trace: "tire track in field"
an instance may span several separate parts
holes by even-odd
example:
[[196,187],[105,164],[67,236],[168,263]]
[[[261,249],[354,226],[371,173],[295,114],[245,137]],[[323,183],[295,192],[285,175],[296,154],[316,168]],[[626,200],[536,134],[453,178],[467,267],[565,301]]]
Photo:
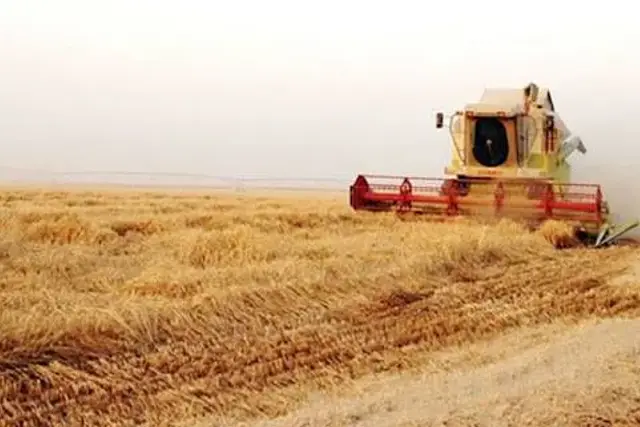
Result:
[[300,384],[357,377],[379,370],[399,369],[412,365],[414,356],[464,342],[471,342],[500,333],[509,328],[540,323],[559,318],[577,319],[592,315],[607,316],[635,312],[640,309],[640,294],[606,285],[606,278],[618,272],[624,263],[619,250],[566,252],[552,260],[542,259],[505,268],[503,274],[474,281],[461,281],[415,294],[397,289],[366,303],[355,303],[346,309],[329,310],[314,323],[292,330],[282,329],[276,334],[260,336],[257,328],[246,329],[247,335],[241,336],[228,333],[219,341],[198,334],[145,354],[124,354],[99,360],[58,363],[18,370],[5,370],[0,373],[0,385],[4,391],[0,398],[0,415],[3,425],[33,425],[88,422],[103,425],[130,420],[137,423],[150,422],[157,425],[162,420],[182,417],[185,405],[192,405],[193,414],[280,415],[289,408],[287,402],[276,402],[270,393]]

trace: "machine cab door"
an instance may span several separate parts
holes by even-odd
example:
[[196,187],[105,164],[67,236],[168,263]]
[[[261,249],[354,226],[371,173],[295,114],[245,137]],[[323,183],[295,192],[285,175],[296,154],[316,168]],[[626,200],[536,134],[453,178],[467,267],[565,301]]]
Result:
[[467,122],[466,149],[465,157],[469,160],[469,166],[488,168],[509,167],[516,167],[518,158],[517,135],[517,125],[516,116],[509,116],[505,114],[474,114],[466,113]]

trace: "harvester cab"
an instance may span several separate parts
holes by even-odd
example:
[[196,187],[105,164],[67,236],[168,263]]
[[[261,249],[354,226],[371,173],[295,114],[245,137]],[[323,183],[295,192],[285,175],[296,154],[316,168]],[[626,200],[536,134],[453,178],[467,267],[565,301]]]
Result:
[[478,101],[465,105],[463,109],[447,117],[441,112],[436,113],[436,129],[447,127],[451,135],[452,157],[444,169],[444,177],[436,178],[371,175],[360,174],[350,188],[350,205],[356,210],[410,212],[428,215],[441,219],[463,216],[476,217],[496,216],[522,220],[534,228],[549,219],[572,223],[578,236],[596,246],[606,245],[640,224],[636,220],[621,227],[613,227],[609,222],[609,207],[599,184],[571,183],[571,166],[567,160],[576,152],[584,154],[588,151],[580,137],[571,133],[557,112],[549,90],[531,83],[520,89],[486,89]]

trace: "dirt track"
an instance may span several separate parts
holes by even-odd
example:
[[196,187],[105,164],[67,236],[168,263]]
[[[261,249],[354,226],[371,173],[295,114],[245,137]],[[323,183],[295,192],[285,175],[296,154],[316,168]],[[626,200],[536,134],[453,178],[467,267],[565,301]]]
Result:
[[596,323],[591,321],[576,327],[557,325],[514,331],[485,345],[463,350],[472,360],[460,360],[460,353],[450,351],[435,355],[432,364],[444,365],[426,372],[397,375],[362,382],[357,397],[317,398],[307,406],[280,420],[254,424],[261,427],[292,426],[331,426],[348,425],[385,427],[391,426],[472,425],[500,426],[505,425],[636,425],[640,422],[640,389],[637,384],[638,372],[637,358],[640,353],[640,320],[607,320]]
[[[2,221],[2,313],[0,365],[0,419],[7,425],[53,423],[181,425],[252,422],[288,414],[301,422],[286,420],[277,425],[398,425],[424,425],[446,419],[466,425],[475,420],[487,426],[506,419],[548,424],[564,418],[579,423],[585,413],[632,421],[638,397],[629,377],[610,380],[628,404],[618,412],[578,407],[591,404],[606,373],[598,360],[611,363],[638,350],[632,339],[638,328],[637,321],[605,323],[574,332],[569,325],[595,318],[634,317],[640,313],[640,287],[630,267],[637,264],[639,251],[634,247],[556,251],[541,238],[508,224],[490,228],[463,224],[451,226],[399,222],[393,218],[355,217],[336,201],[314,202],[254,200],[250,208],[242,208],[237,200],[193,196],[98,194],[83,195],[6,193]],[[349,392],[363,384],[377,383],[391,395],[373,390],[363,396],[330,398],[322,413],[310,412],[321,403],[307,402],[308,393],[317,390]],[[454,371],[431,370],[423,379],[418,374],[434,360],[454,360]],[[548,348],[537,346],[536,336],[565,329],[574,335],[557,336]],[[638,366],[611,371],[637,376]],[[47,210],[33,206],[43,198],[49,202]],[[565,396],[569,403],[551,402],[552,396]],[[71,204],[75,217],[60,213]],[[583,386],[592,387],[593,394],[577,392]],[[484,363],[473,362],[476,355],[484,354]],[[561,412],[546,411],[551,403]],[[513,340],[528,339],[530,347]]]

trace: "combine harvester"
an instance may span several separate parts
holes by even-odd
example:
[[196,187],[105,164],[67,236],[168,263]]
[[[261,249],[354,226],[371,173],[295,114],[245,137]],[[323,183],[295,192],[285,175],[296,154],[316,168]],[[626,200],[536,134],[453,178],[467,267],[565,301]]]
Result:
[[[375,175],[359,175],[350,188],[350,204],[354,210],[391,211],[429,215],[436,219],[444,220],[459,217],[505,217],[525,222],[534,230],[547,220],[556,220],[573,225],[575,237],[584,243],[598,247],[612,244],[624,234],[640,224],[637,220],[615,228],[610,222],[610,210],[599,184],[571,183],[571,167],[567,160],[576,150],[584,154],[587,150],[580,138],[572,134],[564,124],[555,109],[550,92],[532,83],[521,89],[486,89],[478,103],[469,104],[449,117],[449,125],[453,146],[451,163],[445,169],[445,178],[407,177]],[[436,113],[436,128],[444,128],[444,113]]]

